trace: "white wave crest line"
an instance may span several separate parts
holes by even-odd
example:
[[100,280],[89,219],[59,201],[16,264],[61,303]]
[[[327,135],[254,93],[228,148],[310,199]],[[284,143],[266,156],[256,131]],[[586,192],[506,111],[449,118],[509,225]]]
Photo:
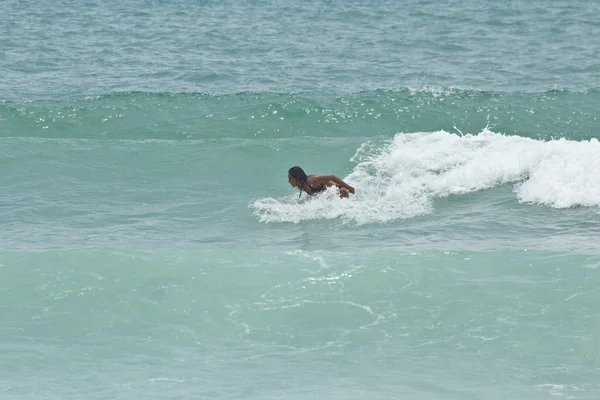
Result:
[[371,142],[362,143],[352,158],[357,164],[349,175],[342,178],[357,189],[356,195],[346,200],[338,199],[333,190],[310,200],[299,201],[293,195],[282,199],[271,198],[260,199],[249,205],[261,222],[299,222],[314,219],[338,219],[343,223],[381,223],[433,213],[433,199],[479,191],[507,184],[514,184],[515,200],[527,204],[538,204],[558,208],[578,206],[600,207],[600,142],[596,139],[580,142],[563,139],[545,141],[512,135],[504,135],[485,129],[479,134],[454,134],[446,132],[399,133],[390,141],[383,141],[373,152]]

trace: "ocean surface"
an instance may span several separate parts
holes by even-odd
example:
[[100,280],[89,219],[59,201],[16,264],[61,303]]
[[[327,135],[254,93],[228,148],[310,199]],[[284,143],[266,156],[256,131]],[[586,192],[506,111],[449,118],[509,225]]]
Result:
[[[0,7],[0,399],[132,400],[137,399],[518,400],[600,399],[600,3],[591,0],[513,1],[340,0],[272,1],[5,0]],[[357,189],[350,199],[340,199],[333,188],[311,199],[288,184],[286,171],[297,164],[310,174],[335,174]]]

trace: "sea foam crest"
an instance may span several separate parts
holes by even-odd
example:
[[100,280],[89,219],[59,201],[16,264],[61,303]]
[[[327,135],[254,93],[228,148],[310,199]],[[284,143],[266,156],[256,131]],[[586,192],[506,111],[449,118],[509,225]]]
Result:
[[280,199],[270,198],[256,200],[250,205],[262,222],[299,222],[304,220],[341,218],[345,222],[365,223],[382,222],[412,217],[433,212],[433,198],[458,195],[490,188],[513,182],[516,198],[519,202],[540,204],[558,208],[577,206],[600,206],[600,142],[595,139],[579,142],[562,139],[543,141],[518,136],[495,133],[486,129],[477,135],[462,135],[444,132],[399,133],[386,143],[363,143],[351,160],[357,163],[352,172],[342,179],[356,187],[357,193],[349,199],[339,199],[334,188],[314,198],[299,201],[295,195]]

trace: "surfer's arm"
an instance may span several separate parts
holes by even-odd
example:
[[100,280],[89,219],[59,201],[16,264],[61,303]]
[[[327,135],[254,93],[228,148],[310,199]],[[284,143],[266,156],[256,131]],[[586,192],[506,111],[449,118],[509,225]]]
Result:
[[315,177],[317,181],[317,183],[322,183],[327,185],[331,182],[333,182],[336,186],[341,187],[347,189],[350,193],[354,194],[355,193],[355,189],[339,178],[337,176],[333,175],[319,175]]

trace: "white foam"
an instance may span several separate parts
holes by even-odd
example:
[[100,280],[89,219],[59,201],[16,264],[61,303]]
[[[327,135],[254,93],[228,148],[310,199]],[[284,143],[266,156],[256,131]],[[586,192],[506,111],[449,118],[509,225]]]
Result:
[[529,173],[529,178],[516,188],[516,192],[520,201],[547,205],[558,208],[565,208],[575,206],[600,206],[600,142],[596,139],[580,142],[570,141],[561,139],[542,143],[534,156],[537,162]]
[[495,133],[486,129],[477,135],[459,135],[447,132],[399,133],[393,139],[382,144],[364,143],[350,160],[357,163],[351,174],[342,179],[356,187],[357,193],[349,199],[339,199],[334,188],[317,197],[298,203],[297,195],[279,199],[270,198],[257,200],[251,205],[262,222],[286,221],[297,222],[309,219],[325,219],[340,218],[345,222],[365,223],[380,222],[412,217],[433,212],[432,202],[434,198],[468,193],[514,182],[516,199],[521,202],[541,204],[559,208],[577,206],[600,206],[600,142],[595,139],[579,142],[562,139],[546,141]]

